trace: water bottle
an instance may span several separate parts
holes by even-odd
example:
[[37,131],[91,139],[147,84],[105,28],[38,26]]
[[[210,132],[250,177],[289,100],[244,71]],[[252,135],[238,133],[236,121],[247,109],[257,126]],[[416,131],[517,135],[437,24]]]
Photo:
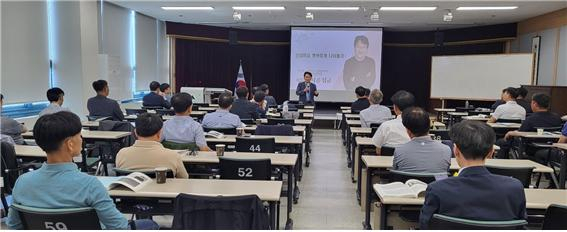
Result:
[[288,111],[288,105],[287,101],[285,102],[284,103],[283,108],[283,112],[287,113]]

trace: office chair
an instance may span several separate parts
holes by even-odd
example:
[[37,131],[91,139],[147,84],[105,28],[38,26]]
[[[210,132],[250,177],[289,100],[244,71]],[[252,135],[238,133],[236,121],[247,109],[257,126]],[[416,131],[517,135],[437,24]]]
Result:
[[449,135],[449,130],[430,130],[429,133],[433,135],[433,139],[436,140],[451,140],[450,136]]
[[227,196],[204,196],[185,194],[182,193],[177,196],[174,202],[174,215],[172,229],[177,230],[266,230],[270,229],[270,221],[268,213],[258,195]]
[[170,109],[157,109],[155,110],[158,115],[162,116],[166,115],[171,116],[175,115],[175,114],[174,110]]
[[222,133],[226,135],[226,134],[235,135],[236,133],[236,128],[215,128],[203,127],[203,130],[206,132],[208,132],[212,130]]
[[145,113],[147,113],[147,110],[145,109],[125,109],[127,115],[137,115]]
[[163,109],[163,107],[161,106],[143,106],[140,108],[147,110],[152,110]]
[[565,205],[552,204],[547,208],[543,223],[542,230],[567,230],[567,206]]
[[30,207],[16,204],[12,204],[12,208],[18,212],[22,223],[25,230],[98,230],[102,229],[96,211],[92,208],[88,207],[82,208],[53,209],[49,209]]
[[524,188],[529,188],[529,187],[531,183],[531,178],[533,171],[534,167],[502,167],[486,165],[485,167],[487,168],[490,173],[500,175],[512,177],[517,179],[523,184]]
[[241,122],[247,125],[254,125],[256,123],[254,119],[241,119]]
[[238,152],[251,152],[270,153],[274,153],[275,151],[275,138],[265,138],[243,137],[236,137],[235,150]]
[[487,221],[471,220],[453,217],[443,215],[439,214],[434,214],[430,222],[428,229],[433,230],[510,230],[523,229],[528,223],[524,220],[497,221]]
[[521,119],[505,119],[499,118],[501,119],[497,119],[496,122],[499,123],[520,123],[521,125],[522,121]]
[[281,124],[288,125],[294,125],[295,123],[294,119],[290,119],[276,118],[268,118],[267,120],[267,124],[270,125],[283,125]]
[[385,145],[381,147],[380,151],[380,155],[383,156],[392,156],[394,155],[395,147]]
[[220,179],[228,179],[251,180],[270,180],[272,177],[271,168],[271,161],[269,158],[265,159],[239,159],[233,158],[219,157],[219,169]]
[[428,184],[435,181],[437,176],[438,177],[447,177],[448,173],[447,172],[439,173],[422,173],[408,172],[390,169],[389,171],[390,175],[390,182],[405,182],[410,179],[415,179],[419,180]]

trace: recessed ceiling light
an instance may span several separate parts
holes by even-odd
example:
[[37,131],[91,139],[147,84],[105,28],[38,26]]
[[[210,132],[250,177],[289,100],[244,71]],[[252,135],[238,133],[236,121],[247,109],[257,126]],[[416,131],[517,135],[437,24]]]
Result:
[[207,7],[190,7],[180,6],[176,6],[174,7],[160,7],[164,10],[214,10],[214,8],[209,6]]
[[233,6],[232,9],[235,10],[285,10],[285,7],[283,6]]
[[490,6],[488,7],[476,6],[474,7],[459,7],[455,10],[464,10],[462,11],[469,10],[513,10],[518,8],[518,6]]
[[437,7],[380,7],[380,11],[433,11],[437,9]]
[[357,11],[361,8],[359,7],[305,7],[305,10],[324,11],[324,10],[335,11]]

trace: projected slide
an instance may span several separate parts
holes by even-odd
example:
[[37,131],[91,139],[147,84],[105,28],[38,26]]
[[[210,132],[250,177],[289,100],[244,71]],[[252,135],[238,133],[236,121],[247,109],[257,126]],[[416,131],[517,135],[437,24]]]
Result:
[[313,74],[313,81],[317,86],[319,96],[315,101],[342,102],[350,102],[355,99],[354,90],[357,86],[361,86],[372,89],[380,87],[381,58],[382,50],[382,30],[378,28],[327,28],[293,27],[291,33],[290,74],[290,99],[297,101],[298,97],[295,92],[298,83],[303,82],[303,72],[308,71]]

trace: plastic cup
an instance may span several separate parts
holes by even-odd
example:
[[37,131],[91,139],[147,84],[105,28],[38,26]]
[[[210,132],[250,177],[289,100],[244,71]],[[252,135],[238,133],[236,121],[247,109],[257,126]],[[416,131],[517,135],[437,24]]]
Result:
[[215,145],[217,157],[218,155],[219,157],[224,155],[226,145],[222,144],[217,144]]
[[166,179],[167,170],[169,169],[162,167],[157,167],[159,168],[155,168],[156,180],[157,184],[161,184],[166,183]]

